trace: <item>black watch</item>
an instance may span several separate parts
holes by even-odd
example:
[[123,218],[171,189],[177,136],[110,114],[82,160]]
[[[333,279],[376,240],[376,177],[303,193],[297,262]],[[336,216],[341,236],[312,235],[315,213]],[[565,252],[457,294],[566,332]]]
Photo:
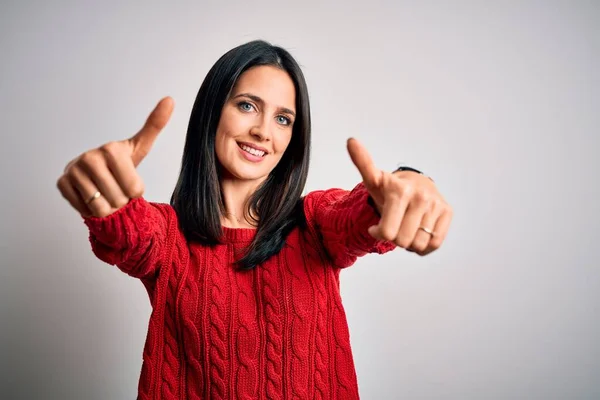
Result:
[[[425,174],[421,171],[411,167],[407,166],[399,166],[394,172],[408,171],[417,173],[425,176]],[[427,176],[427,177],[433,181],[433,180],[431,177]]]

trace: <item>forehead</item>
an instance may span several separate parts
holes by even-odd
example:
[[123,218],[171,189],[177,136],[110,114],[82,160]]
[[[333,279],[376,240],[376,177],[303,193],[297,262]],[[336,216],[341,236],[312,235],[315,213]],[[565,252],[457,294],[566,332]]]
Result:
[[259,97],[268,105],[279,107],[284,107],[295,111],[295,99],[296,95],[294,83],[287,72],[281,69],[271,66],[258,66],[249,69],[240,76],[233,89],[233,96],[243,93],[251,94]]

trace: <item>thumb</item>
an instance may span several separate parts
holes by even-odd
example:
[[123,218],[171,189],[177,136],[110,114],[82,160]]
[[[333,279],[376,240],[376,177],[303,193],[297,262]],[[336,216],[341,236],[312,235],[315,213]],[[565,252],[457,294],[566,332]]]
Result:
[[135,166],[137,167],[149,152],[158,135],[170,119],[174,106],[174,100],[170,97],[162,98],[150,114],[141,130],[128,141],[132,144],[132,154],[131,156]]
[[348,152],[354,164],[357,168],[367,188],[379,186],[381,174],[376,167],[366,148],[356,139],[350,138],[347,142],[347,146]]

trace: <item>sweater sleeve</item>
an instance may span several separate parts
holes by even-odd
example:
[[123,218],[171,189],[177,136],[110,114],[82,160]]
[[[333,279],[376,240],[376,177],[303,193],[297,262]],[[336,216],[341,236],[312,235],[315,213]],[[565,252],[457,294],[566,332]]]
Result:
[[390,242],[377,240],[368,233],[368,228],[378,223],[380,218],[379,214],[369,203],[369,194],[361,182],[351,191],[339,189],[331,189],[311,192],[304,198],[304,209],[309,229],[314,231],[334,265],[341,268],[351,266],[357,258],[370,253],[383,254],[396,248],[395,244]]
[[89,239],[94,253],[99,259],[117,267],[128,275],[138,278],[151,278],[157,271],[159,266],[162,253],[166,245],[170,205],[158,204],[148,202],[142,198],[131,199],[127,205],[107,217],[90,217],[83,219],[89,230]]

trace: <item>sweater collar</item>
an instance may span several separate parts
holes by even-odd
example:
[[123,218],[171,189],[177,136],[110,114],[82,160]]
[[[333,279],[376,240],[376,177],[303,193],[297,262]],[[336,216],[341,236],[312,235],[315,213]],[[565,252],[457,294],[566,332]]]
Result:
[[231,228],[222,226],[223,234],[223,238],[228,242],[248,242],[253,240],[255,236],[257,229],[251,228]]

